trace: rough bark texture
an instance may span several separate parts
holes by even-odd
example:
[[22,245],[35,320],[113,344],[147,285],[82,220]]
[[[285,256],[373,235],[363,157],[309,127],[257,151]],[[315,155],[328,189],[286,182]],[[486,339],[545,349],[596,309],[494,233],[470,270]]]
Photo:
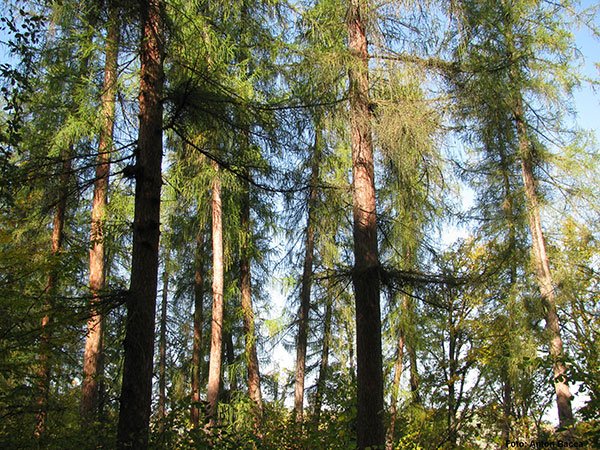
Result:
[[250,221],[250,197],[249,184],[247,181],[242,197],[241,214],[242,242],[240,253],[240,279],[241,301],[243,316],[245,340],[245,354],[247,366],[248,378],[247,382],[249,396],[256,406],[256,418],[259,419],[262,415],[262,398],[260,382],[260,372],[256,346],[256,339],[254,315],[251,291],[251,276],[249,244],[251,240],[252,232]]
[[519,149],[524,190],[527,202],[528,218],[531,236],[532,254],[536,272],[536,277],[546,315],[546,329],[550,342],[549,349],[553,364],[554,382],[560,427],[564,427],[572,424],[574,419],[571,404],[571,395],[566,376],[566,367],[564,361],[563,343],[561,338],[559,318],[557,313],[555,293],[546,247],[545,239],[541,223],[540,210],[537,189],[537,182],[533,169],[534,162],[532,145],[529,139],[527,127],[523,115],[522,100],[519,96],[514,115],[519,143]]
[[383,423],[383,389],[380,304],[380,282],[377,237],[376,202],[374,179],[374,163],[371,130],[371,116],[369,105],[368,56],[365,24],[366,2],[362,0],[352,0],[349,6],[347,20],[349,39],[349,48],[353,58],[349,73],[350,120],[353,173],[352,187],[353,195],[353,230],[355,265],[353,272],[353,282],[356,301],[357,383],[358,388],[357,435],[357,446],[361,449],[371,446],[383,446],[385,442],[385,435]]
[[124,363],[117,437],[117,447],[122,448],[146,448],[148,443],[148,432],[151,403],[156,301],[157,289],[160,224],[160,208],[162,145],[162,133],[163,47],[162,3],[158,0],[149,0],[140,2],[142,30],[139,108],[139,128],[137,161],[135,169],[136,181],[131,282],[127,300],[126,336],[124,343]]
[[305,250],[300,297],[299,319],[298,328],[295,382],[294,410],[296,419],[299,423],[303,421],[303,412],[304,390],[309,316],[313,266],[315,233],[314,228],[314,211],[317,198],[317,186],[319,178],[320,142],[320,131],[317,126],[315,133],[315,143],[312,157],[310,185],[308,199],[308,213],[305,239]]
[[101,299],[100,295],[105,286],[105,271],[104,224],[109,180],[110,160],[115,114],[115,98],[117,90],[117,68],[119,31],[118,10],[111,1],[109,16],[103,89],[101,98],[102,106],[102,125],[99,138],[99,146],[95,177],[92,205],[89,262],[90,271],[89,282],[91,294],[90,311],[90,316],[87,323],[87,333],[84,354],[84,359],[81,408],[83,423],[88,424],[99,418],[98,414],[100,393],[99,388],[99,379],[101,372],[103,321],[103,315],[100,307]]
[[[160,320],[159,341],[159,388],[158,409],[157,414],[159,421],[159,431],[162,432],[164,425],[162,422],[166,415],[166,367],[167,341],[166,337],[167,325],[167,309],[168,293],[169,275],[166,266],[163,274],[163,288],[161,302]],[[168,256],[165,261],[165,266],[168,265]]]
[[212,186],[212,236],[213,258],[213,276],[212,287],[213,297],[212,312],[210,357],[207,392],[208,412],[211,424],[215,424],[218,404],[218,397],[220,389],[223,334],[223,319],[224,313],[223,290],[224,280],[222,220],[221,187],[218,170],[218,166],[215,165],[216,171]]
[[203,310],[204,284],[204,270],[203,261],[204,239],[203,230],[199,230],[197,237],[197,244],[194,275],[194,324],[193,337],[192,360],[192,397],[191,420],[193,427],[198,427],[200,411],[199,405],[200,401],[200,389],[202,368],[203,328],[203,318],[204,314]]
[[[51,339],[51,324],[59,272],[56,262],[50,269],[43,297],[45,313],[41,321],[41,328],[39,362],[37,374],[38,378],[38,388],[36,422],[34,432],[34,437],[39,440],[43,439],[46,432],[46,427],[52,366],[51,359]],[[60,254],[63,245],[65,217],[67,202],[69,177],[71,173],[71,160],[70,152],[62,152],[62,164],[59,185],[59,196],[56,206],[53,221],[51,243],[51,255],[54,259]]]

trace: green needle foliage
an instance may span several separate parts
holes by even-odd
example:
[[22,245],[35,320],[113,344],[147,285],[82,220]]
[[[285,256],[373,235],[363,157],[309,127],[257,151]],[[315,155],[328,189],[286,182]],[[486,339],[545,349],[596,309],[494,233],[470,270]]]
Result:
[[[156,324],[154,373],[149,412],[148,448],[299,449],[353,449],[365,438],[362,364],[357,355],[357,313],[354,287],[357,203],[352,150],[358,147],[351,123],[368,124],[373,143],[378,262],[372,273],[381,283],[382,370],[384,390],[382,418],[388,449],[502,448],[515,443],[570,441],[583,449],[600,446],[599,290],[598,147],[593,134],[577,126],[575,93],[598,82],[579,73],[584,58],[577,47],[581,29],[598,36],[598,7],[573,0],[342,1],[338,0],[164,0],[162,10],[164,62],[163,129],[162,184],[160,230]],[[90,310],[89,267],[91,199],[97,168],[109,2],[2,1],[0,18],[0,448],[115,448],[123,373],[127,291],[132,270],[134,198],[149,194],[135,187],[140,180],[138,156],[141,27],[138,3],[110,0],[121,12],[115,123],[103,234],[106,284],[98,304],[104,318],[98,412],[91,426],[81,426],[83,353]],[[223,232],[224,311],[218,411],[209,424],[207,401],[211,345],[213,256],[211,242],[211,200],[216,176],[220,180]],[[573,418],[556,429],[557,385],[570,387]],[[349,22],[361,25],[369,52],[360,60],[348,34]],[[541,232],[552,282],[543,284],[535,251]],[[63,232],[59,247],[52,247],[58,221]],[[549,337],[561,338],[562,354],[554,351]],[[559,335],[548,325],[555,308]],[[357,90],[357,75],[369,82]],[[355,173],[360,173],[361,159],[354,157]],[[259,380],[262,406],[255,400]],[[295,389],[303,386],[300,404]]]

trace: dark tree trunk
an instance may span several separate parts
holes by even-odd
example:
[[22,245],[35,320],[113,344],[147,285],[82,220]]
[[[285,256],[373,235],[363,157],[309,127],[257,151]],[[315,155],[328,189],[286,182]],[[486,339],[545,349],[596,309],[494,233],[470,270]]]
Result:
[[151,403],[156,301],[157,289],[160,224],[162,136],[163,45],[162,4],[160,0],[147,0],[140,3],[142,30],[139,109],[138,155],[135,170],[136,181],[131,283],[127,301],[126,337],[124,343],[124,363],[117,437],[117,447],[122,448],[146,448],[148,444],[148,434]]
[[102,126],[99,139],[99,146],[93,193],[89,261],[90,272],[89,281],[91,294],[90,315],[87,325],[87,333],[84,354],[84,359],[81,409],[84,426],[92,423],[99,418],[99,380],[101,373],[103,322],[103,314],[101,308],[101,292],[105,286],[105,271],[104,224],[109,182],[110,161],[115,115],[115,98],[117,90],[117,66],[119,39],[120,36],[118,10],[114,4],[110,2],[106,55],[102,96]]
[[262,415],[262,398],[260,382],[260,372],[256,346],[256,339],[254,315],[251,289],[250,244],[252,237],[252,232],[250,220],[250,196],[249,183],[246,181],[242,197],[241,214],[242,242],[240,253],[240,279],[241,301],[244,325],[245,343],[245,354],[247,366],[248,380],[247,380],[249,396],[256,406],[256,418],[258,424],[258,420]]
[[385,433],[383,423],[383,391],[379,262],[377,236],[376,197],[374,181],[374,161],[371,131],[371,114],[369,106],[368,53],[367,45],[365,15],[367,7],[365,0],[351,0],[348,11],[347,18],[350,51],[353,57],[349,71],[350,128],[353,171],[352,189],[353,195],[353,230],[355,265],[353,272],[353,280],[356,302],[357,384],[358,388],[357,435],[357,443],[359,450],[371,446],[383,446],[385,442]]
[[223,290],[224,281],[223,250],[222,219],[221,190],[221,185],[219,177],[218,167],[215,163],[215,173],[212,188],[212,235],[213,257],[213,280],[212,284],[213,298],[212,311],[210,356],[207,393],[208,412],[211,424],[215,425],[218,405],[218,398],[221,382],[221,370],[223,335],[223,319],[224,313]]
[[194,428],[198,427],[200,410],[199,408],[200,396],[200,389],[202,369],[203,330],[204,312],[203,314],[204,282],[204,268],[203,264],[204,244],[204,239],[203,230],[199,230],[197,237],[197,245],[195,261],[194,278],[194,324],[193,337],[192,360],[192,394],[191,421]]
[[299,423],[303,421],[303,413],[304,391],[307,345],[312,278],[314,251],[314,242],[315,236],[314,225],[315,203],[316,205],[319,174],[320,150],[320,130],[318,124],[315,128],[315,143],[312,158],[310,183],[308,201],[308,212],[306,232],[305,252],[300,297],[300,305],[297,344],[294,408],[296,419]]
[[[48,277],[43,296],[44,300],[44,314],[41,321],[41,329],[38,374],[38,385],[36,422],[33,436],[40,441],[44,438],[46,431],[52,364],[51,360],[52,352],[51,343],[52,339],[51,330],[51,325],[59,273],[58,261],[53,261]],[[53,259],[57,258],[62,250],[64,237],[65,218],[69,188],[69,182],[71,171],[71,151],[61,153],[62,163],[59,184],[59,195],[55,210],[53,221],[51,243],[51,255]]]

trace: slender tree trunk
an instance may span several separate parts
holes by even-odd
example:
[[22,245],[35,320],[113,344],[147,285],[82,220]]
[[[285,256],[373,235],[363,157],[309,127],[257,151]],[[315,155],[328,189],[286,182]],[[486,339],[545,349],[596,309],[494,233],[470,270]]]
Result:
[[321,132],[318,123],[315,129],[315,143],[312,156],[311,173],[308,202],[308,212],[306,232],[305,252],[300,297],[300,303],[297,346],[295,383],[294,409],[296,421],[301,423],[303,419],[304,388],[309,318],[313,266],[315,233],[314,229],[315,211],[314,212],[318,191],[319,169],[321,140],[320,135]]
[[419,390],[420,383],[418,371],[417,366],[417,357],[414,345],[409,339],[405,344],[406,350],[409,357],[410,371],[410,382],[411,394],[413,403],[417,405],[421,403],[421,398]]
[[452,449],[456,448],[456,443],[457,439],[455,419],[456,401],[456,382],[457,378],[456,374],[457,370],[457,357],[458,357],[456,349],[457,339],[452,307],[449,312],[448,323],[449,335],[448,346],[449,350],[448,357],[448,378],[447,382],[448,386],[447,411],[447,428],[448,440]]
[[202,230],[199,230],[196,240],[197,244],[194,275],[194,326],[193,337],[192,360],[192,396],[191,421],[194,428],[198,428],[200,411],[199,407],[200,400],[200,388],[202,368],[203,328],[203,321],[204,273],[203,259],[204,237]]
[[245,355],[247,364],[248,382],[247,380],[249,396],[256,406],[256,414],[257,424],[262,414],[262,396],[261,392],[259,362],[257,355],[255,325],[251,291],[250,243],[252,238],[252,231],[250,221],[250,196],[249,183],[246,183],[242,197],[241,213],[242,243],[240,251],[240,279],[241,301],[243,316],[245,340]]
[[[36,421],[34,432],[34,437],[39,440],[43,439],[46,433],[52,364],[51,357],[52,353],[51,344],[52,337],[51,332],[51,325],[57,286],[59,270],[56,265],[59,261],[54,261],[49,273],[43,296],[45,313],[41,321],[41,329],[38,374],[38,389]],[[59,182],[59,197],[55,209],[53,221],[51,243],[51,255],[53,259],[57,258],[62,250],[64,235],[65,214],[67,205],[68,187],[71,170],[71,152],[65,152],[61,154],[62,164]]]
[[212,187],[212,235],[213,257],[213,277],[212,288],[213,294],[210,356],[208,385],[207,389],[208,413],[211,425],[215,425],[218,405],[218,398],[221,380],[221,370],[223,335],[223,327],[224,305],[223,297],[224,275],[222,220],[221,186],[217,164],[215,164],[215,175]]
[[[501,147],[499,152],[503,186],[505,199],[503,203],[502,208],[508,227],[508,245],[510,262],[509,273],[509,285],[513,287],[516,282],[516,266],[514,255],[516,248],[516,223],[514,211],[513,196],[513,190],[509,175],[510,164],[506,154]],[[513,392],[511,378],[506,362],[501,366],[502,396],[502,408],[503,416],[501,425],[502,437],[502,442],[506,443],[510,442],[512,428]],[[513,321],[514,312],[511,307],[507,304],[507,314],[510,322]],[[511,351],[510,345],[505,345],[503,358],[509,358]],[[510,328],[506,332],[511,333]]]
[[115,114],[115,98],[117,90],[117,69],[119,30],[118,10],[114,4],[110,2],[106,56],[102,97],[102,126],[99,139],[99,148],[96,169],[92,205],[89,262],[90,271],[89,280],[91,294],[90,315],[87,325],[87,333],[84,354],[84,359],[81,408],[83,424],[88,425],[98,419],[99,393],[99,380],[102,355],[103,315],[101,309],[101,292],[105,286],[105,269],[104,224],[109,182],[110,160]]
[[331,337],[331,327],[333,308],[331,301],[327,301],[324,320],[323,331],[323,337],[321,355],[319,367],[319,372],[316,389],[315,400],[315,423],[318,427],[320,423],[320,418],[322,405],[323,393],[325,386],[329,364],[328,365],[329,357],[329,352]]
[[165,269],[163,273],[163,287],[161,303],[159,340],[159,387],[158,410],[159,430],[162,434],[164,424],[163,421],[166,416],[166,364],[167,342],[166,336],[167,326],[167,311],[168,289],[169,279],[168,268],[169,258],[168,255],[165,259]]
[[160,227],[160,209],[162,146],[162,131],[163,49],[162,4],[160,0],[149,0],[140,2],[142,30],[139,109],[139,128],[137,161],[135,170],[136,180],[131,283],[127,301],[126,337],[124,343],[124,363],[117,437],[117,448],[146,448],[148,444],[148,433],[151,403],[156,301],[158,278],[158,262]]
[[559,319],[556,306],[556,299],[541,221],[536,179],[533,170],[533,151],[524,119],[522,101],[519,95],[514,115],[519,143],[522,176],[527,204],[529,225],[532,242],[532,254],[542,301],[546,314],[546,328],[550,341],[550,355],[553,361],[554,382],[560,427],[570,426],[574,420],[571,404],[571,395],[566,376],[566,368],[564,360],[563,342],[561,336]]
[[398,331],[398,339],[396,351],[396,359],[394,365],[394,375],[390,403],[390,425],[388,431],[387,444],[386,448],[391,449],[393,448],[393,442],[397,417],[397,411],[398,395],[400,388],[400,383],[403,370],[403,363],[405,340],[404,328],[401,324]]
[[377,238],[376,199],[374,180],[374,163],[369,102],[368,57],[365,17],[367,5],[365,0],[351,0],[347,16],[349,48],[354,60],[349,70],[350,121],[353,173],[352,187],[353,195],[353,230],[355,265],[353,273],[353,280],[356,302],[357,379],[358,391],[357,432],[357,443],[359,450],[371,446],[383,446],[385,442],[385,435],[383,423],[383,389],[381,333],[379,260]]

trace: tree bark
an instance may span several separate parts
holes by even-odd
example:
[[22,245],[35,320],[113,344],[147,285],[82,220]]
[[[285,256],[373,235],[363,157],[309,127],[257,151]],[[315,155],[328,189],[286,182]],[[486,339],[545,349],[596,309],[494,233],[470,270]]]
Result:
[[320,130],[318,124],[315,128],[315,143],[312,157],[310,185],[308,199],[308,212],[306,232],[305,252],[300,297],[300,303],[297,346],[295,381],[294,409],[296,421],[301,423],[303,420],[304,389],[309,316],[312,281],[315,231],[314,232],[315,208],[318,193],[317,188],[319,177],[320,147]]
[[254,315],[251,291],[250,244],[252,236],[252,232],[250,220],[250,196],[249,183],[246,182],[242,196],[241,215],[242,241],[240,251],[240,279],[241,301],[243,316],[245,340],[245,352],[247,367],[248,381],[247,379],[249,397],[254,403],[256,407],[256,414],[257,424],[262,414],[262,398],[260,382],[260,372],[256,346],[256,339]]
[[169,259],[168,255],[165,259],[165,268],[163,274],[163,287],[161,303],[159,340],[159,390],[158,409],[157,413],[159,422],[159,432],[164,432],[164,425],[163,421],[166,415],[166,365],[167,343],[166,335],[167,327],[167,312],[168,290],[169,279],[168,268]]
[[528,132],[523,113],[522,99],[519,94],[514,113],[514,119],[516,124],[521,164],[521,169],[527,205],[529,225],[532,243],[532,255],[535,268],[535,273],[546,315],[546,330],[549,336],[549,350],[553,363],[554,386],[556,395],[559,423],[560,427],[566,427],[572,424],[574,420],[571,404],[571,395],[566,376],[566,367],[564,360],[563,342],[561,336],[559,318],[557,313],[555,292],[546,247],[546,242],[541,223],[540,209],[537,191],[537,182],[533,169],[534,160],[532,144],[528,136]]
[[204,239],[203,230],[199,230],[196,240],[197,244],[194,275],[194,326],[193,337],[192,360],[192,396],[191,421],[194,428],[198,428],[200,411],[199,406],[200,400],[200,388],[202,369],[203,326],[203,322],[204,273],[203,259]]
[[212,285],[213,297],[211,331],[211,341],[208,385],[207,390],[208,412],[211,425],[215,425],[218,405],[218,398],[221,380],[221,370],[223,335],[223,326],[224,304],[223,300],[224,272],[223,249],[222,220],[221,187],[218,168],[215,163],[215,175],[212,186],[212,236],[213,258],[213,280]]
[[[51,374],[52,368],[51,355],[52,351],[51,346],[52,335],[51,330],[51,325],[57,286],[59,270],[57,266],[58,261],[53,261],[52,267],[49,272],[47,281],[43,296],[44,300],[44,314],[41,321],[39,364],[37,373],[38,377],[38,389],[36,421],[34,432],[34,437],[38,440],[42,440],[46,433]],[[71,152],[61,152],[62,164],[59,182],[59,195],[55,210],[53,221],[51,243],[51,257],[54,259],[58,257],[63,248],[65,218],[67,203],[69,178],[71,173]]]
[[349,81],[350,119],[353,174],[352,186],[353,196],[353,230],[355,265],[353,272],[353,281],[356,303],[357,381],[358,390],[357,433],[357,443],[359,450],[371,446],[383,446],[385,442],[385,435],[383,423],[383,391],[379,264],[377,237],[376,198],[374,179],[374,162],[371,129],[371,114],[369,106],[368,54],[365,24],[366,0],[351,0],[347,16],[349,47],[353,60],[349,70]]
[[103,88],[101,99],[102,107],[102,124],[99,139],[99,146],[95,177],[92,205],[89,262],[90,271],[89,282],[91,294],[90,313],[87,324],[87,333],[84,354],[84,359],[81,408],[83,424],[88,425],[98,419],[99,399],[99,379],[101,372],[103,321],[103,316],[101,308],[101,292],[105,286],[105,269],[104,224],[109,182],[110,161],[115,115],[115,98],[117,90],[117,67],[119,40],[119,25],[118,10],[114,3],[110,1],[109,19],[106,46],[106,57]]
[[163,111],[162,101],[163,79],[163,41],[162,2],[158,0],[147,0],[140,3],[142,29],[139,110],[138,154],[135,170],[136,181],[131,282],[127,300],[126,336],[124,342],[124,363],[117,437],[117,448],[146,448],[148,444],[148,432],[151,404],[156,298],[157,290],[160,225],[160,211]]

